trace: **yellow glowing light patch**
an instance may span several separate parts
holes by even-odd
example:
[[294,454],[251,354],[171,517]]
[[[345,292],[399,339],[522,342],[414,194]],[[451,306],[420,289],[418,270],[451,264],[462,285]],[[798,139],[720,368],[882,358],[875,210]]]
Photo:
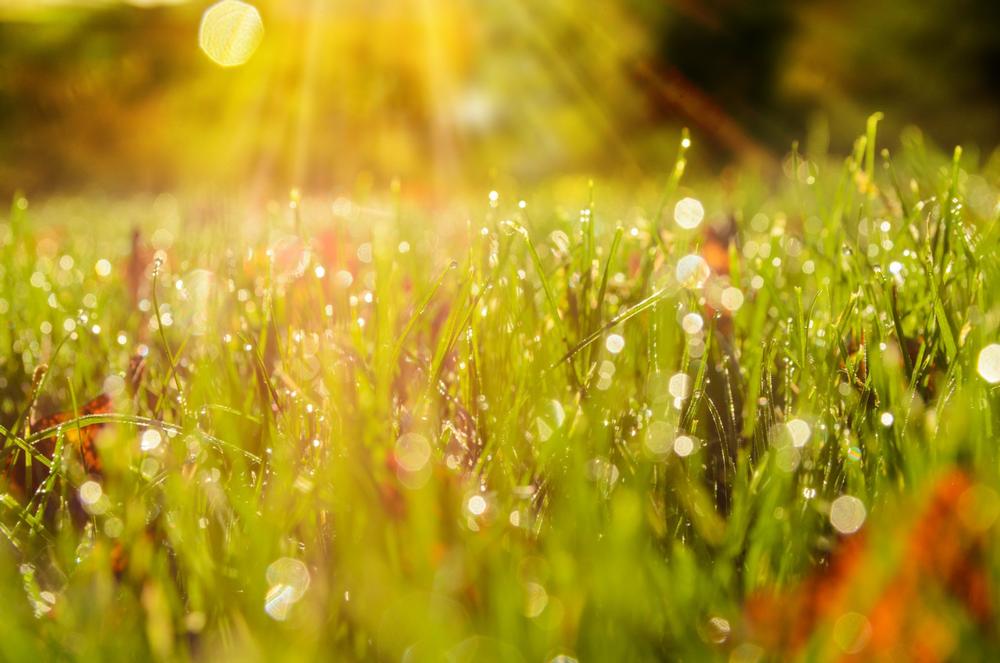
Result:
[[259,45],[263,37],[264,28],[260,14],[255,7],[239,0],[223,0],[208,8],[203,14],[199,32],[199,45],[208,57],[221,66],[226,67],[240,66],[248,61]]

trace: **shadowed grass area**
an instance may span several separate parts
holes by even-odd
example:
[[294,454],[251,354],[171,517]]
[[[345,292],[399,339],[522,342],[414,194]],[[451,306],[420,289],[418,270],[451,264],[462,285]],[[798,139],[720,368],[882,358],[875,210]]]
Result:
[[[777,174],[744,173],[698,183],[684,180],[686,134],[674,170],[656,188],[623,191],[611,184],[564,181],[525,192],[498,188],[433,211],[409,201],[398,186],[383,199],[299,200],[263,208],[217,200],[16,200],[0,229],[0,388],[7,457],[25,495],[2,498],[2,658],[277,660],[690,660],[912,655],[920,632],[939,658],[976,659],[997,650],[996,618],[953,580],[961,574],[995,588],[1000,363],[987,348],[1000,341],[998,166],[968,154],[938,155],[913,137],[897,158],[877,150],[875,118],[846,160],[792,151]],[[968,480],[940,521],[921,516],[942,475],[957,470]],[[795,642],[774,635],[804,619],[802,603],[782,601],[815,572],[835,579],[805,594],[815,616]],[[903,579],[909,539],[931,522],[949,535],[926,542],[930,562]],[[837,549],[864,546],[867,562],[847,575],[831,576]],[[701,201],[705,219],[691,230],[674,223],[675,205],[685,197]],[[101,467],[87,475],[80,442],[95,444]],[[877,610],[888,595],[900,599],[892,629]],[[109,394],[113,413],[87,414],[89,398]],[[683,203],[684,225],[697,218],[697,205]],[[132,356],[144,357],[144,370],[128,370]],[[41,416],[68,413],[51,428]],[[53,440],[54,463],[39,450]]]

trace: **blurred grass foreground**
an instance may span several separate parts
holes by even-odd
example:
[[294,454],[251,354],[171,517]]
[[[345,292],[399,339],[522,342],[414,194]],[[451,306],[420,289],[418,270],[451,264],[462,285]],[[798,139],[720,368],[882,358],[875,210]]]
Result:
[[[770,661],[986,661],[1000,656],[1000,449],[1000,159],[996,157],[994,4],[966,2],[960,17],[949,4],[730,2],[281,2],[7,2],[0,7],[0,190],[13,201],[0,218],[0,660],[33,660]],[[945,35],[953,45],[929,66],[923,39]]]

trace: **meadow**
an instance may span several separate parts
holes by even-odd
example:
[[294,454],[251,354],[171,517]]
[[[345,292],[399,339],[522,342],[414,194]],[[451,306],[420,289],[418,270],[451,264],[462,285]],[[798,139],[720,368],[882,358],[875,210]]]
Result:
[[688,155],[700,146],[682,133],[673,167],[647,186],[570,177],[526,187],[498,180],[432,205],[407,194],[407,182],[269,202],[199,197],[15,199],[0,226],[0,395],[6,486],[0,509],[0,658],[7,660],[394,660],[505,661],[686,660],[988,660],[1000,650],[991,593],[1000,570],[997,536],[1000,408],[1000,161],[972,151],[941,151],[910,130],[893,154],[877,145],[877,114],[847,156],[792,149],[773,170],[735,169],[696,179],[685,173]]

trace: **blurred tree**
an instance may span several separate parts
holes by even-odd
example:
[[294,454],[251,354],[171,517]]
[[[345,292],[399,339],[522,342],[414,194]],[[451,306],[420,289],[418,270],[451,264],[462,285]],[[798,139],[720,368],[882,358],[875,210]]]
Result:
[[[152,152],[163,155],[163,133],[157,130],[164,121],[158,91],[175,85],[190,71],[192,55],[174,48],[177,41],[191,38],[191,27],[166,10],[126,11],[108,7],[95,10],[64,9],[23,20],[0,21],[0,155],[0,193],[9,194],[11,188],[46,189],[87,180],[109,185],[119,182],[127,186],[157,187],[168,184],[173,163],[155,164],[145,158]],[[120,179],[124,165],[128,177]]]
[[906,124],[919,124],[933,136],[949,142],[977,142],[990,149],[1000,140],[1000,126],[995,119],[1000,97],[1000,4],[993,0],[929,0],[917,4],[901,1],[871,3],[863,0],[811,0],[805,3],[788,0],[708,0],[704,2],[633,0],[636,7],[647,15],[659,34],[660,66],[693,85],[748,133],[781,151],[800,136],[810,116],[823,116],[829,124],[834,142],[843,150],[873,110],[886,111],[885,135],[890,136]]
[[949,143],[977,143],[988,151],[996,147],[1000,137],[997,113],[1000,108],[1000,4],[994,0],[926,0],[920,3],[817,0],[803,5],[797,13],[799,26],[790,44],[781,84],[786,96],[830,117],[834,139],[845,145],[855,129],[872,110],[885,110],[887,136],[907,124],[917,124],[938,140]]
[[749,132],[772,144],[786,140],[790,129],[788,113],[779,94],[779,79],[786,62],[786,52],[795,24],[793,4],[785,0],[707,0],[703,2],[677,2],[668,10],[659,45],[661,57],[693,85],[708,95]]

